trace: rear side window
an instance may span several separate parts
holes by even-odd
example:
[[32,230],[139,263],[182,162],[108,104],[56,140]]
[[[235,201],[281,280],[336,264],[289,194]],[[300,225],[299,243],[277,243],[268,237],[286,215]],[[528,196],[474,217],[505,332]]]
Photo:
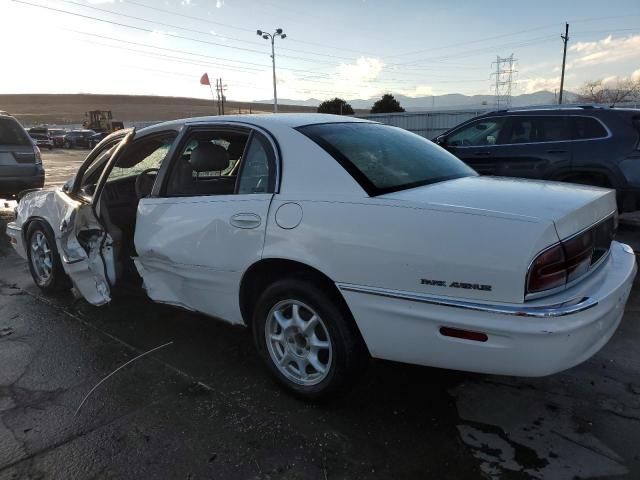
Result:
[[16,120],[11,118],[0,118],[0,145],[6,146],[11,145],[16,145],[23,146],[32,144],[29,137],[24,130]]
[[347,170],[369,195],[373,196],[451,179],[477,175],[474,171],[453,155],[428,140],[399,128],[385,125],[353,122],[355,123],[335,123],[312,125],[297,128],[298,130],[319,145],[332,156]]
[[509,120],[509,126],[508,133],[500,143],[509,144],[530,143],[535,141],[535,125],[534,127],[535,117],[511,117]]
[[244,159],[238,185],[238,194],[247,194],[272,192],[274,187],[269,180],[275,179],[275,175],[271,172],[275,165],[275,159],[273,151],[266,137],[255,131]]
[[537,118],[536,141],[541,142],[549,142],[570,140],[570,135],[569,130],[565,116],[544,116]]
[[590,117],[572,117],[573,133],[573,139],[579,140],[603,138],[608,136],[608,133],[604,126],[597,119]]

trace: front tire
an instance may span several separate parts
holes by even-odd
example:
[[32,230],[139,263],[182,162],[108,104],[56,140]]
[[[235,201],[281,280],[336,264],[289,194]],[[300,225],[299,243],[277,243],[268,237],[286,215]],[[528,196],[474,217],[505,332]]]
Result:
[[290,392],[306,400],[322,401],[345,391],[361,370],[367,359],[366,349],[348,312],[333,298],[312,282],[305,279],[292,278],[278,281],[269,286],[262,294],[257,303],[252,322],[253,337],[258,352],[275,379]]
[[30,272],[35,284],[42,290],[48,293],[58,292],[70,288],[71,284],[70,280],[64,271],[54,238],[53,233],[47,224],[39,220],[35,220],[29,224],[26,237],[27,241],[27,253]]

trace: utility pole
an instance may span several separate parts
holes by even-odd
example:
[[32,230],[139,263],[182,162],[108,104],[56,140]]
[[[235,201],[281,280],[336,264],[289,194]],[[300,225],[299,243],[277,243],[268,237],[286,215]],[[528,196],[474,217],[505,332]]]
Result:
[[224,88],[222,78],[219,78],[220,91],[221,105],[221,109],[222,115],[225,115],[224,105],[225,101]]
[[218,115],[221,115],[220,93],[219,79],[216,79],[216,85],[217,103]]
[[268,33],[261,30],[257,30],[257,35],[261,36],[263,39],[271,41],[271,46],[272,54],[271,53],[272,62],[273,84],[274,100],[273,110],[276,114],[278,111],[277,94],[276,80],[275,59],[275,38],[279,37],[282,39],[286,38],[286,34],[284,34],[282,28],[277,28],[273,34]]
[[569,38],[568,31],[569,33],[569,24],[565,22],[565,34],[560,36],[564,44],[562,66],[561,79],[559,95],[558,104],[562,104],[563,100],[563,91],[565,71],[567,45]]

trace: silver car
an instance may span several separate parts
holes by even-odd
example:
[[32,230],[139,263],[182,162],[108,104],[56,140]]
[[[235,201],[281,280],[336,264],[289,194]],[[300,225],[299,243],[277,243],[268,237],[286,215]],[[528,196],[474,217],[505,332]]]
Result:
[[7,115],[0,115],[0,197],[11,197],[23,190],[44,187],[45,173],[39,148],[21,125],[14,117]]

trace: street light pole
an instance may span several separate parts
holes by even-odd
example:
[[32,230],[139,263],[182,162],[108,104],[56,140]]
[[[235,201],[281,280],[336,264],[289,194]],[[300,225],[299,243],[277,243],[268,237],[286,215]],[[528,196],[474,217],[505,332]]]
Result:
[[286,38],[286,34],[284,34],[282,29],[278,28],[273,34],[268,33],[261,30],[257,30],[257,35],[261,36],[263,39],[271,41],[272,53],[271,55],[272,59],[273,88],[274,103],[273,108],[274,113],[278,113],[277,92],[276,80],[275,59],[275,38],[279,37],[282,39]]
[[273,84],[274,106],[274,114],[278,112],[277,92],[276,81],[275,58],[275,49],[274,45],[275,41],[275,36],[271,36],[272,58],[272,64]]

